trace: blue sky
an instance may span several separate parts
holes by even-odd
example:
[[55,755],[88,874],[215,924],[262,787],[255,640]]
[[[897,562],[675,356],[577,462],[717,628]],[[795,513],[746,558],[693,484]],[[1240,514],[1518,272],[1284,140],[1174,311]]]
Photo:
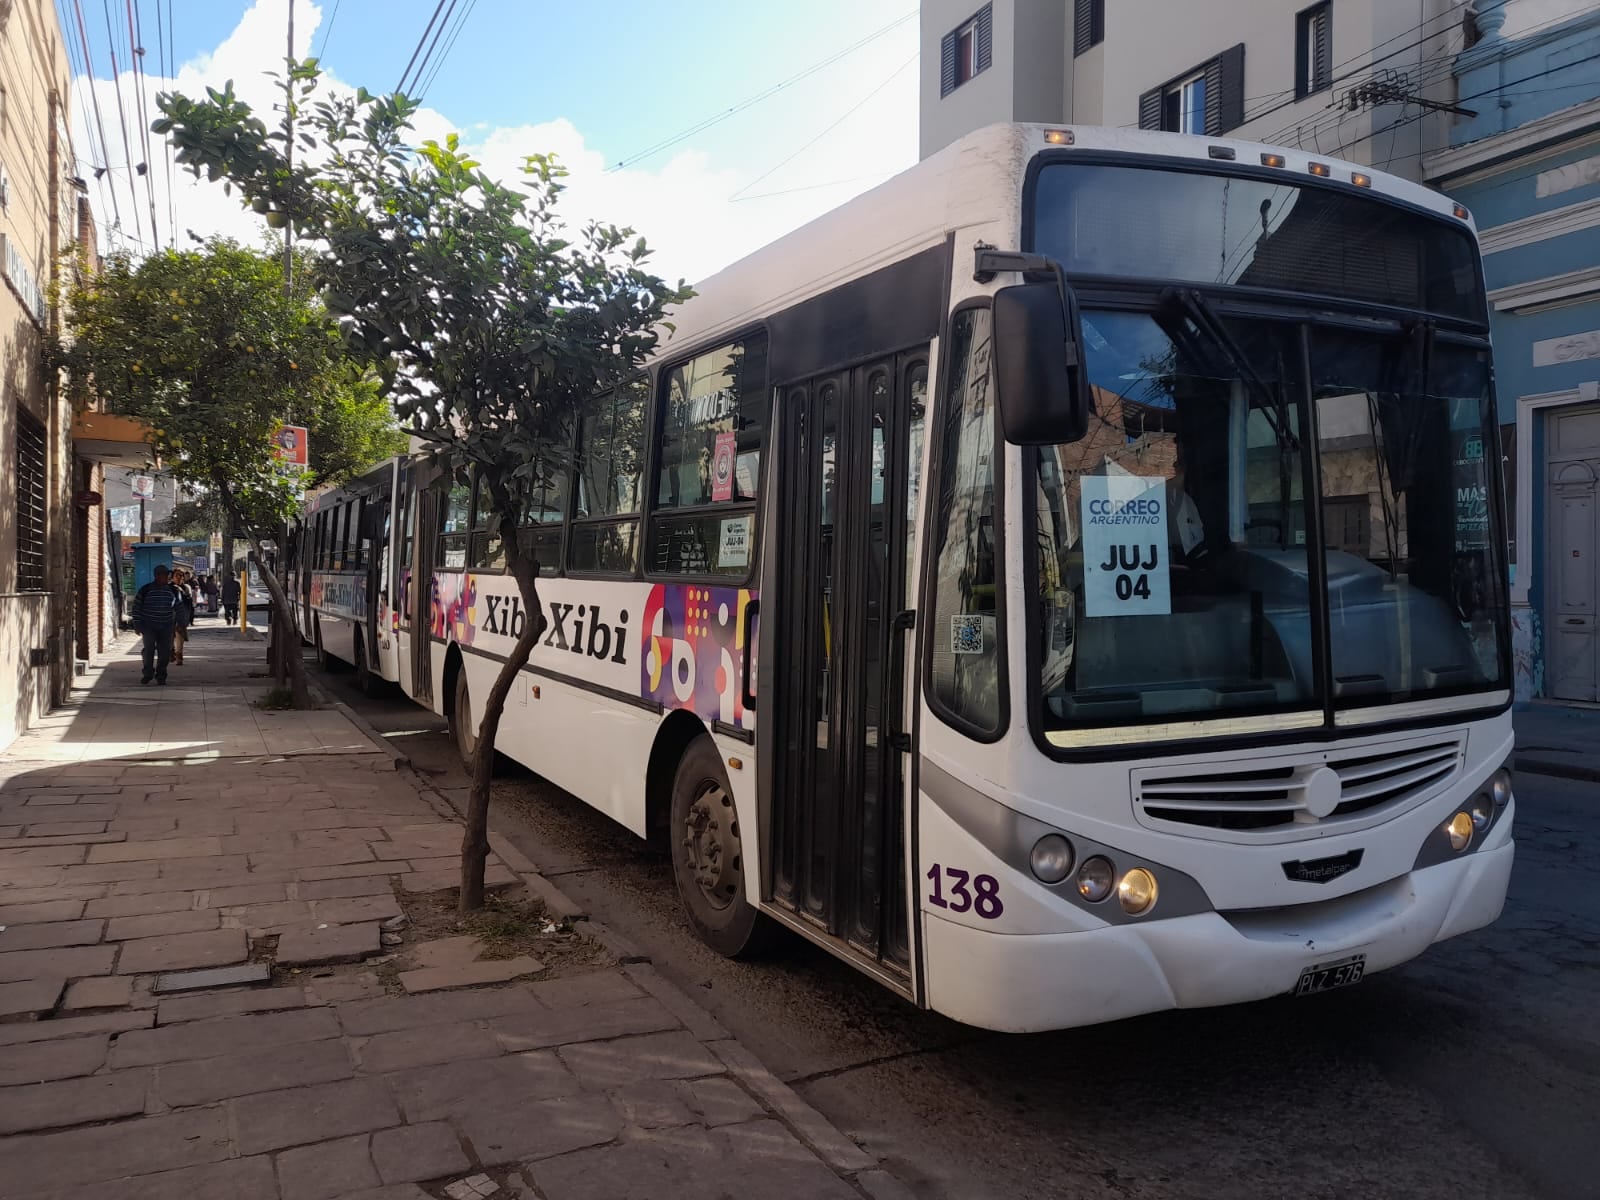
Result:
[[[802,5],[704,0],[698,3],[597,0],[570,6],[527,0],[457,0],[424,99],[429,112],[419,125],[430,136],[457,129],[492,168],[534,151],[555,150],[573,170],[572,217],[595,216],[635,224],[658,248],[658,269],[696,278],[913,163],[916,155],[917,17],[911,0],[809,0]],[[190,92],[231,79],[258,108],[272,99],[263,74],[281,62],[288,0],[171,0],[178,89]],[[392,91],[435,9],[435,0],[336,0],[295,0],[297,39],[304,53],[320,51],[325,70],[340,84]],[[84,6],[112,168],[107,184],[121,175],[122,226],[108,236],[134,238],[125,154],[113,124],[117,92],[110,81],[104,6],[113,14],[123,69],[127,60],[125,2],[79,0]],[[214,187],[184,183],[174,186],[177,228],[257,237],[256,221]],[[769,99],[618,172],[608,169],[899,21],[867,44]],[[101,158],[86,87],[75,94],[75,140],[80,158]],[[148,76],[158,77],[157,0],[140,0]],[[170,239],[163,166],[152,174],[159,194],[156,240]],[[77,34],[71,0],[57,0],[70,33]],[[139,244],[150,243],[149,214],[140,191],[143,224]],[[132,105],[132,79],[125,74],[123,100]],[[174,82],[151,78],[151,93]]]

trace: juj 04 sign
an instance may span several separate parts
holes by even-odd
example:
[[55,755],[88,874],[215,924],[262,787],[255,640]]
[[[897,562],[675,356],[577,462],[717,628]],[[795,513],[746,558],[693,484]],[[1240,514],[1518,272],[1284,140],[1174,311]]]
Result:
[[1140,475],[1085,476],[1082,481],[1081,514],[1086,616],[1169,615],[1171,603],[1168,557],[1168,505],[1164,479]]

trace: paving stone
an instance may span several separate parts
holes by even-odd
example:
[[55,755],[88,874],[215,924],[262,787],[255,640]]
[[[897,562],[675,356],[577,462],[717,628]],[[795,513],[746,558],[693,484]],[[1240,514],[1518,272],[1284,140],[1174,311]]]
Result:
[[197,896],[197,908],[223,908],[284,902],[288,897],[288,882],[277,882],[245,884],[207,889]]
[[784,1119],[835,1169],[846,1172],[875,1169],[878,1162],[848,1139],[791,1088],[781,1082],[742,1045],[732,1040],[710,1044],[709,1048],[717,1054],[741,1083]]
[[8,927],[41,922],[55,922],[75,920],[84,915],[85,900],[44,900],[31,903],[0,903],[0,925]]
[[342,1004],[378,998],[386,994],[386,988],[377,975],[370,971],[363,971],[352,974],[336,974],[330,971],[314,974],[306,986],[309,1002],[321,1004]]
[[218,929],[221,913],[215,909],[190,909],[156,914],[117,917],[110,920],[106,928],[105,936],[108,941],[121,941],[204,931]]
[[[407,873],[400,876],[400,885],[404,891],[412,893],[426,893],[450,889],[459,886],[459,865],[452,865]],[[520,884],[520,879],[502,865],[490,865],[485,872],[485,888],[491,890]],[[415,867],[417,863],[413,861],[411,865]]]
[[722,1073],[723,1063],[690,1034],[682,1030],[642,1036],[564,1046],[557,1053],[586,1087],[601,1090],[620,1087],[639,1079],[676,1079]]
[[393,886],[388,875],[365,875],[346,879],[331,879],[309,880],[296,884],[296,896],[303,900],[320,900],[351,897],[374,896],[393,896]]
[[[114,883],[139,880],[154,880],[160,875],[160,861],[120,861],[116,862],[99,862],[63,868],[59,882],[65,885],[72,885],[96,883]],[[175,890],[171,888],[150,888],[146,891]]]
[[74,821],[43,822],[28,825],[28,837],[90,835],[101,834],[107,831],[107,821]]
[[349,1053],[342,1039],[328,1039],[168,1065],[160,1068],[156,1089],[163,1102],[174,1107],[199,1105],[250,1094],[336,1081],[354,1076]]
[[150,1028],[154,1020],[154,1013],[149,1010],[136,1010],[67,1017],[57,1017],[46,1020],[0,1024],[0,1046],[78,1037],[91,1034],[114,1034]]
[[70,1193],[70,1200],[171,1200],[175,1197],[197,1200],[280,1200],[270,1157],[262,1155],[78,1187]]
[[688,1097],[690,1105],[699,1115],[704,1124],[713,1127],[747,1121],[766,1114],[762,1106],[734,1081],[723,1075],[678,1081],[675,1086]]
[[682,1081],[670,1080],[641,1080],[614,1089],[609,1092],[610,1099],[626,1124],[643,1128],[668,1128],[694,1123],[696,1118],[680,1088]]
[[146,860],[159,860],[213,858],[223,854],[220,838],[216,836],[199,836],[95,846],[89,848],[87,862],[92,863],[123,863]]
[[210,931],[178,934],[134,940],[123,943],[117,966],[118,973],[127,974],[163,972],[228,965],[244,960],[248,954],[247,940],[242,930],[219,929]]
[[103,976],[78,979],[68,989],[62,1009],[69,1011],[92,1009],[123,1008],[132,1002],[133,980],[126,976]]
[[491,1096],[479,1096],[454,1116],[455,1123],[472,1145],[479,1159],[485,1166],[542,1158],[612,1141],[621,1130],[622,1119],[604,1096],[584,1093],[510,1106]]
[[58,977],[67,979],[111,973],[117,947],[108,944],[59,948],[15,951],[0,953],[0,982],[10,982],[42,977]]
[[525,1170],[543,1196],[551,1200],[588,1200],[597,1195],[611,1200],[700,1200],[706,1193],[704,1180],[723,1177],[732,1163],[737,1163],[738,1195],[822,1200],[856,1200],[857,1193],[774,1121],[764,1121],[713,1131],[690,1128],[648,1131],[615,1146],[580,1151],[532,1163]]
[[227,967],[160,974],[152,990],[157,993],[169,993],[266,982],[271,974],[268,964],[261,962],[251,962]]
[[159,1024],[164,1025],[255,1012],[279,1011],[301,1008],[308,1002],[301,987],[272,987],[221,992],[191,996],[177,996],[160,1000],[157,1011]]
[[412,1123],[446,1119],[483,1097],[494,1097],[509,1108],[520,1108],[527,1102],[577,1093],[581,1086],[552,1051],[535,1051],[522,1054],[421,1068],[386,1076],[385,1081]]
[[381,1131],[372,1135],[370,1151],[380,1177],[386,1185],[438,1178],[467,1170],[472,1165],[463,1151],[458,1138],[448,1125],[437,1122]]
[[343,1200],[433,1200],[433,1197],[414,1184],[401,1184],[370,1189],[351,1194]]
[[369,1136],[363,1135],[326,1141],[285,1151],[275,1155],[283,1200],[334,1200],[378,1185],[380,1180],[369,1150]]
[[0,952],[75,946],[93,945],[101,940],[104,922],[97,920],[81,920],[30,924],[0,929]]
[[484,942],[471,934],[426,940],[416,943],[406,957],[413,967],[425,968],[455,966],[477,961],[484,948]]
[[0,1022],[31,1021],[52,1011],[60,998],[66,983],[62,978],[41,978],[0,984]]
[[223,1017],[128,1033],[119,1038],[112,1055],[113,1067],[152,1065],[248,1052],[253,1050],[338,1037],[338,1023],[329,1009],[307,1008],[284,1012]]
[[357,1079],[241,1097],[230,1101],[239,1151],[244,1154],[276,1149],[385,1128],[399,1123],[399,1114],[385,1087],[377,1080]]
[[674,1014],[688,1031],[703,1042],[727,1039],[731,1036],[724,1027],[691,997],[661,976],[654,966],[647,963],[631,963],[621,968],[627,977],[646,990]]
[[357,1057],[363,1071],[370,1073],[390,1072],[445,1062],[496,1056],[501,1053],[497,1038],[475,1022],[450,1025],[437,1025],[376,1035],[366,1040],[357,1050]]
[[369,878],[380,877],[386,879],[392,876],[402,876],[409,872],[409,864],[402,862],[375,861],[333,866],[303,867],[295,869],[293,874],[296,879],[302,881],[322,881],[351,878]]
[[385,920],[403,913],[393,893],[389,894],[318,900],[312,904],[312,914],[315,921],[321,923],[353,923]]
[[144,1114],[151,1073],[147,1070],[135,1070],[67,1079],[17,1087],[0,1088],[0,1134],[14,1134],[140,1115]]
[[105,1035],[93,1036],[36,1042],[0,1048],[0,1087],[92,1074],[104,1063],[108,1051],[109,1037]]
[[527,956],[517,957],[408,971],[399,973],[399,981],[406,992],[412,994],[506,982],[524,975],[535,973],[543,969],[544,965],[540,960]]
[[45,1134],[22,1135],[0,1141],[0,1177],[11,1195],[67,1189],[77,1184],[114,1180],[225,1159],[231,1152],[226,1112],[221,1107],[191,1110],[105,1125]]
[[523,989],[502,989],[384,999],[363,1003],[339,1005],[338,1018],[349,1035],[371,1035],[395,1030],[540,1012],[537,1002]]
[[224,924],[230,927],[238,927],[250,930],[270,930],[282,932],[293,926],[312,924],[312,907],[308,902],[295,900],[281,900],[276,902],[241,906],[229,906],[224,912]]
[[673,1029],[678,1025],[676,1019],[653,998],[641,998],[564,1010],[528,1013],[491,1020],[490,1026],[507,1050],[522,1050]]
[[161,914],[186,911],[194,908],[194,893],[187,891],[169,891],[133,896],[113,896],[86,902],[83,916],[94,918],[118,918]]
[[316,926],[310,925],[293,927],[284,931],[274,956],[279,966],[299,966],[356,961],[380,952],[379,928],[375,922],[361,924]]
[[349,864],[369,864],[373,862],[373,855],[364,843],[358,842],[343,846],[333,846],[314,849],[297,848],[281,852],[253,853],[248,855],[250,868],[254,870],[293,870],[307,868],[330,867]]
[[[7,872],[16,867],[40,867],[73,865],[84,862],[85,850],[81,847],[45,845],[36,847],[22,847],[10,849],[0,849],[0,872]],[[95,847],[99,849],[110,847]]]

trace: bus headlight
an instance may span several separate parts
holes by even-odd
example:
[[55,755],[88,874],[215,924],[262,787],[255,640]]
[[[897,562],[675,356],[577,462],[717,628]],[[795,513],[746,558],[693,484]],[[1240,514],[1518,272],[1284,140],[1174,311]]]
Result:
[[1073,847],[1067,838],[1058,834],[1046,834],[1036,842],[1030,854],[1030,866],[1034,874],[1041,882],[1052,885],[1060,883],[1070,875],[1074,862]]
[[1464,810],[1455,814],[1445,826],[1445,831],[1448,837],[1452,850],[1459,852],[1467,847],[1471,842],[1474,830],[1473,818]]
[[1130,915],[1140,915],[1150,910],[1155,904],[1158,893],[1157,881],[1153,874],[1144,868],[1136,867],[1124,874],[1118,884],[1118,898],[1123,910]]
[[1077,884],[1080,895],[1093,904],[1104,900],[1109,896],[1115,885],[1115,870],[1111,861],[1105,857],[1095,856],[1085,861],[1078,871]]
[[1495,808],[1493,799],[1489,792],[1480,792],[1473,797],[1469,810],[1472,824],[1475,830],[1479,832],[1486,830],[1492,821]]
[[1492,795],[1494,804],[1498,807],[1503,807],[1512,799],[1512,779],[1511,772],[1504,767],[1495,772],[1490,781],[1490,791]]

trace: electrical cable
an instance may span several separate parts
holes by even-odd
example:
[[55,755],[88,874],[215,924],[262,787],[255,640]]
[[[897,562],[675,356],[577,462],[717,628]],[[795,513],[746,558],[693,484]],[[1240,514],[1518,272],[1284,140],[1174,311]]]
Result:
[[338,14],[341,0],[335,0],[332,10],[327,23],[324,27],[320,48],[316,56],[319,60],[325,55],[327,43]]
[[160,245],[157,210],[153,176],[148,164],[149,129],[142,62],[145,54],[142,35],[142,26],[138,15],[137,0],[126,0],[132,63],[136,93],[136,108],[141,134],[141,150],[145,165],[144,177],[146,183],[154,244],[159,252]]
[[449,37],[432,69],[418,91],[418,100],[430,93],[434,82],[477,4],[477,0],[469,0]]
[[102,0],[108,36],[108,47],[112,69],[112,79],[116,97],[127,168],[129,172],[128,183],[133,206],[132,210],[136,240],[142,240],[142,226],[140,222],[137,190],[134,182],[133,163],[125,107],[123,103],[119,64],[116,53],[116,40],[110,16],[109,0]]
[[[90,95],[101,147],[101,153],[97,170],[97,182],[104,186],[105,173],[109,170],[110,158],[98,96],[91,52],[82,11],[81,0],[72,0],[84,58],[87,68]],[[113,178],[109,190],[112,210],[116,220],[120,225],[120,213],[115,192],[115,182]]]
[[[405,93],[408,79],[412,79],[412,71],[429,40],[429,35],[433,32],[441,14],[445,8],[446,0],[438,0],[434,11],[395,90],[398,93]],[[449,0],[450,7],[453,12],[457,0]],[[439,27],[441,32],[443,27],[441,23]],[[422,61],[425,68],[426,59]]]

